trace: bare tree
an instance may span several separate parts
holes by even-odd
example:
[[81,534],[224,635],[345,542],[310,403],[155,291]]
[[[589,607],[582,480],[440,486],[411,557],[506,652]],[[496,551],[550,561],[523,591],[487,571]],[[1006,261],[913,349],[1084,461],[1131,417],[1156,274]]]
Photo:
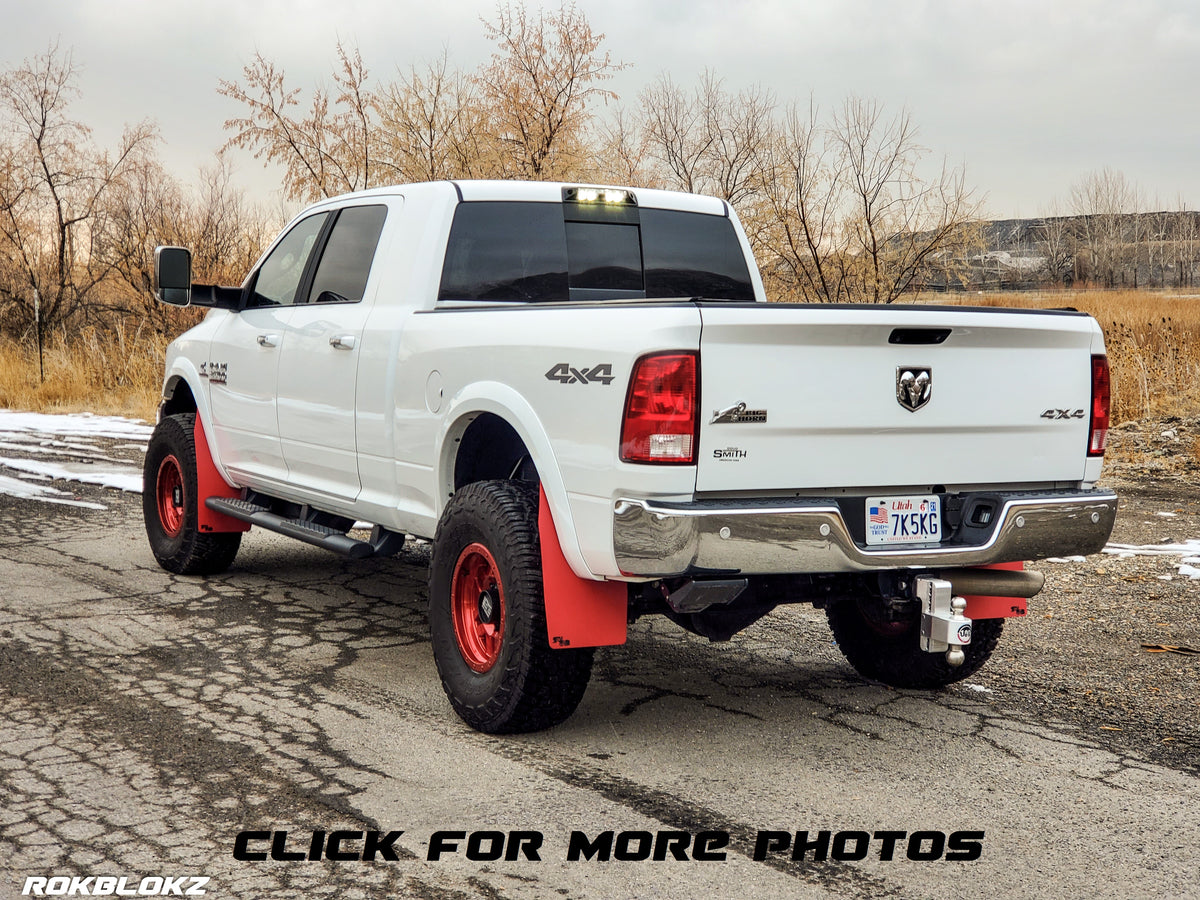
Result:
[[915,129],[906,111],[886,120],[878,102],[852,98],[845,102],[828,126],[821,126],[814,104],[805,113],[791,108],[782,134],[772,152],[763,199],[773,221],[763,234],[764,266],[779,283],[783,294],[817,302],[860,301],[890,303],[934,272],[948,280],[964,253],[958,251],[978,240],[978,230],[972,226],[981,205],[966,183],[964,170],[944,163],[927,177],[918,166],[926,151],[915,142]]
[[194,276],[199,283],[240,284],[279,224],[247,202],[243,191],[233,187],[228,159],[219,155],[213,165],[200,170],[197,184],[184,186],[153,159],[137,167],[108,197],[105,206],[106,225],[95,244],[95,253],[111,270],[107,306],[114,313],[135,316],[161,335],[174,330],[181,320],[174,311],[155,301],[152,286],[153,250],[160,244],[192,247]]
[[421,72],[414,66],[397,81],[385,86],[374,96],[372,104],[379,117],[378,129],[381,152],[379,165],[396,181],[418,181],[468,177],[489,177],[497,173],[498,161],[490,137],[489,113],[481,103],[474,79],[448,68],[448,54],[444,53]]
[[244,83],[221,80],[217,92],[246,106],[247,115],[226,120],[225,129],[235,132],[225,145],[251,150],[256,158],[264,158],[284,167],[284,194],[291,199],[309,201],[373,186],[375,133],[371,118],[372,98],[365,85],[369,75],[357,50],[349,51],[339,42],[337,48],[339,67],[333,74],[335,93],[324,87],[315,90],[306,117],[298,116],[300,89],[285,87],[285,73],[259,54],[243,70]]
[[638,116],[618,106],[597,128],[594,135],[597,145],[593,165],[581,167],[580,177],[605,183],[654,187],[664,186],[650,174],[647,156],[647,143]]
[[1074,281],[1073,265],[1075,253],[1075,241],[1072,220],[1062,214],[1058,200],[1054,199],[1046,206],[1042,218],[1036,221],[1032,228],[1036,248],[1042,256],[1042,275],[1049,283],[1068,285]]
[[506,152],[502,173],[509,176],[539,179],[566,176],[584,161],[584,140],[593,102],[615,99],[617,94],[599,85],[625,66],[612,61],[610,53],[599,51],[604,35],[593,31],[585,15],[571,3],[549,13],[540,10],[534,17],[522,4],[514,7],[506,3],[498,7],[495,21],[483,21],[487,34],[497,45],[497,51],[475,77],[481,98],[489,111],[492,136]]
[[1200,252],[1200,213],[1188,209],[1181,196],[1178,203],[1180,211],[1174,214],[1173,230],[1174,234],[1174,261],[1177,271],[1177,285],[1190,287],[1195,285],[1195,274]]
[[666,186],[694,193],[700,192],[704,176],[704,160],[713,139],[705,121],[705,111],[697,98],[690,96],[666,74],[662,74],[655,82],[641,93],[640,98],[645,140],[649,154],[658,167],[658,181]]
[[157,136],[155,127],[147,121],[126,129],[115,153],[104,152],[92,146],[90,128],[69,116],[69,103],[77,93],[72,56],[51,45],[47,52],[0,76],[0,111],[9,136],[0,143],[0,239],[10,272],[17,277],[0,288],[0,302],[10,311],[20,309],[34,322],[35,303],[39,308],[39,337],[49,327],[77,315],[89,317],[93,291],[109,272],[103,258],[92,251],[104,227],[105,199],[150,155]]
[[831,150],[829,139],[818,118],[818,108],[811,101],[806,112],[793,105],[787,110],[783,129],[770,148],[770,162],[765,168],[767,179],[764,186],[766,228],[760,232],[761,260],[765,282],[776,287],[772,294],[819,302],[836,302],[850,299],[846,282],[846,256],[842,230],[844,207],[844,161]]
[[648,154],[657,166],[657,181],[667,186],[686,191],[716,195],[735,205],[751,200],[760,191],[762,158],[774,132],[775,101],[772,94],[756,85],[731,95],[712,71],[705,71],[696,89],[690,95],[675,84],[666,73],[640,94],[644,138]]
[[1082,250],[1087,254],[1089,276],[1108,287],[1114,287],[1122,276],[1122,266],[1130,250],[1129,217],[1141,210],[1141,190],[1119,171],[1107,167],[1102,170],[1090,172],[1070,187],[1072,209],[1080,218],[1078,222]]

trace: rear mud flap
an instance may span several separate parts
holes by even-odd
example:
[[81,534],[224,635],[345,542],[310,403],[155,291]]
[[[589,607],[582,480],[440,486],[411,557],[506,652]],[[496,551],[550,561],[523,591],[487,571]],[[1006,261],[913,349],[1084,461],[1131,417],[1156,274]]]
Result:
[[[1017,597],[983,596],[965,596],[967,603],[964,615],[971,620],[1016,617],[1024,617],[1027,612],[1028,599]],[[983,568],[1022,571],[1025,563],[1019,561],[978,567]]]
[[627,631],[628,586],[623,582],[597,581],[580,578],[571,569],[562,552],[544,490],[539,487],[539,529],[542,563],[542,574],[548,637],[551,647],[558,649],[618,645],[625,643]]

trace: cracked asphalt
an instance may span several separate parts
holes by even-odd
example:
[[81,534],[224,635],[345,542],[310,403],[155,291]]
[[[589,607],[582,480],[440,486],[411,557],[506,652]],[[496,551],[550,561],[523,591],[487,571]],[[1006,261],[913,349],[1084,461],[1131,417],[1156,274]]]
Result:
[[[1092,557],[1083,562],[1041,564],[1052,582],[1024,620],[1009,623],[993,661],[964,685],[933,693],[894,690],[861,680],[842,659],[818,610],[783,608],[726,644],[711,644],[658,619],[632,625],[628,645],[599,651],[593,681],[576,716],[549,733],[501,738],[472,733],[454,716],[442,693],[429,648],[425,614],[428,547],[416,542],[397,559],[351,562],[255,529],[228,574],[208,579],[176,577],[157,568],[146,545],[137,496],[73,485],[68,488],[109,508],[103,511],[0,498],[0,897],[19,896],[27,876],[206,876],[208,897],[480,898],[1079,897],[1200,897],[1199,657],[1144,652],[1141,643],[1200,646],[1200,584],[1177,576],[1171,559]],[[756,835],[761,832],[984,831],[981,857],[971,862],[909,860],[900,841],[894,860],[879,859],[877,839],[863,861],[792,861],[787,852],[753,860]],[[239,831],[289,831],[303,850],[313,830],[399,831],[396,862],[238,861],[232,853]],[[726,831],[730,840],[725,861],[566,861],[573,831]],[[1127,485],[1115,540],[1132,542],[1200,536],[1200,498],[1193,487]],[[461,852],[426,860],[429,838],[436,831],[541,831],[541,860],[471,861]]]

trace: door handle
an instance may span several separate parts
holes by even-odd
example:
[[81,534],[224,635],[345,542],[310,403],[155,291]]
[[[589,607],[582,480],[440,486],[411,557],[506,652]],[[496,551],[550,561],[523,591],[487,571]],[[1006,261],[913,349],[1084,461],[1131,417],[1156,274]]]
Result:
[[279,340],[279,334],[259,334],[257,337],[257,343],[263,347],[275,347]]
[[330,345],[336,349],[350,350],[354,348],[356,341],[355,335],[340,335],[331,337],[329,340]]

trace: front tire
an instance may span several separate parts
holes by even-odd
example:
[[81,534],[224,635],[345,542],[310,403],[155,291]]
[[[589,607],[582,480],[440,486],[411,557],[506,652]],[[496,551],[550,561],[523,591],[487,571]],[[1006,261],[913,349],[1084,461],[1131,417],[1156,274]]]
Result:
[[915,609],[912,615],[897,621],[889,620],[877,614],[881,601],[868,598],[861,599],[847,598],[831,604],[825,611],[835,639],[846,660],[863,676],[898,688],[935,689],[963,680],[976,672],[988,661],[996,646],[1003,628],[1003,619],[979,619],[972,621],[972,642],[963,647],[965,659],[960,667],[949,666],[943,653],[922,651],[920,647],[920,611]]
[[228,570],[240,547],[241,533],[204,533],[198,529],[198,497],[196,455],[194,437],[195,413],[165,416],[155,428],[150,440],[143,468],[143,511],[146,530],[151,549],[156,559],[164,569],[182,575],[216,574]]
[[592,649],[550,649],[547,633],[541,574],[537,487],[515,481],[481,481],[456,491],[443,513],[434,540],[431,568],[429,619],[434,656],[443,687],[456,713],[471,727],[486,733],[518,733],[545,729],[561,723],[572,714],[583,697],[591,673]]

